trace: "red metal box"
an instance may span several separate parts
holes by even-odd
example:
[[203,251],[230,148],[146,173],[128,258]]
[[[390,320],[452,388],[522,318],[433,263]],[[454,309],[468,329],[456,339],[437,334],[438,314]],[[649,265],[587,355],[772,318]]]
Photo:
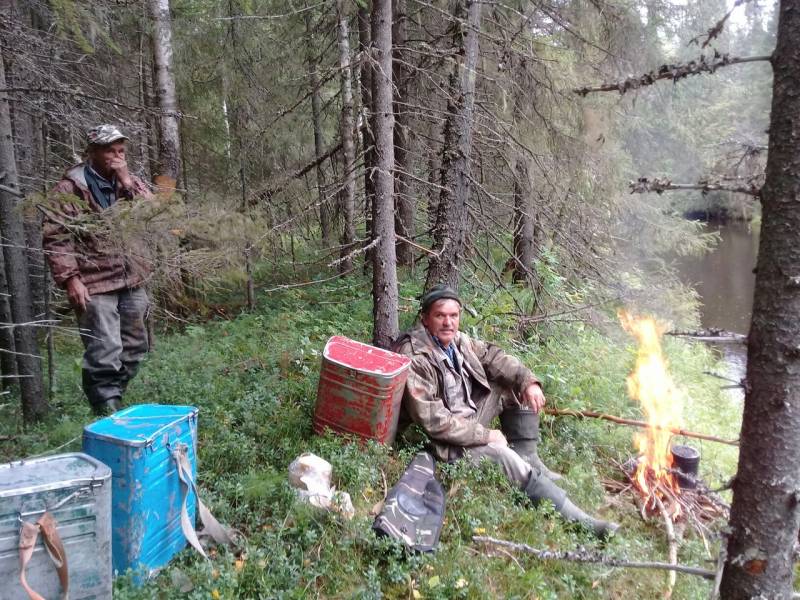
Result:
[[396,433],[403,391],[411,358],[339,336],[334,336],[327,343],[324,349],[313,426],[315,433],[321,433],[327,428],[337,431],[379,441],[386,444],[391,444]]

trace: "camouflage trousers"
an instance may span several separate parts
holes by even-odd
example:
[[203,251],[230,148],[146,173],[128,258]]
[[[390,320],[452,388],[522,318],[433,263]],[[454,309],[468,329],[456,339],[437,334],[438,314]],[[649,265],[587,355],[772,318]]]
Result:
[[85,310],[78,312],[78,321],[85,350],[82,365],[82,376],[83,390],[92,406],[98,406],[111,399],[120,399],[130,381],[137,372],[139,364],[149,349],[146,320],[150,302],[144,289],[140,287],[93,295]]
[[[524,461],[510,446],[494,443],[457,449],[454,454],[462,456],[477,465],[485,458],[498,465],[509,480],[523,488],[528,484],[533,470],[528,462]],[[503,388],[492,386],[491,394],[480,406],[474,418],[482,425],[489,428],[494,418],[500,415],[505,408],[519,408],[520,404],[517,398],[507,390]]]

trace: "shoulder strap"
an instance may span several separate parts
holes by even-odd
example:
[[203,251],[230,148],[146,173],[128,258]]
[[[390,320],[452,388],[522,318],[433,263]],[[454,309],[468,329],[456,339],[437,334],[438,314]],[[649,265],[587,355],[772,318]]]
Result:
[[20,533],[19,547],[20,567],[20,583],[31,600],[46,600],[31,588],[26,579],[26,568],[33,554],[40,531],[46,549],[55,566],[58,574],[62,592],[61,596],[62,600],[68,600],[69,580],[67,560],[63,544],[57,530],[57,524],[50,512],[45,512],[36,523],[22,522]]

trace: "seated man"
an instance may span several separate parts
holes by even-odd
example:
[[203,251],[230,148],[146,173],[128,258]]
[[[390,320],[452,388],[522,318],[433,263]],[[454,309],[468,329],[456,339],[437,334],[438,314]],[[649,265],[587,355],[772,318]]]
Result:
[[[477,464],[484,456],[499,465],[507,477],[521,487],[534,503],[546,498],[553,502],[557,511],[566,519],[583,523],[601,537],[612,534],[619,525],[593,518],[574,505],[552,480],[559,477],[547,469],[538,458],[536,447],[538,436],[538,412],[544,405],[545,399],[539,382],[528,368],[496,346],[472,339],[459,331],[461,302],[456,292],[447,286],[437,285],[422,297],[420,312],[421,323],[399,337],[393,349],[413,359],[405,389],[403,406],[413,421],[421,426],[432,440],[437,459],[449,461],[464,457]],[[499,414],[507,433],[513,432],[518,444],[512,450],[503,431],[489,428],[492,421]],[[537,416],[534,421],[530,420],[531,413]],[[528,443],[518,443],[527,438]]]

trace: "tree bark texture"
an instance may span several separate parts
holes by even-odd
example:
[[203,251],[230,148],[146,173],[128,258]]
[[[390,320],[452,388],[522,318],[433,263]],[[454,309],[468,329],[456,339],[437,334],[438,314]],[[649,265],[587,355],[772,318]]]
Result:
[[[311,88],[311,101],[315,154],[316,159],[320,159],[325,153],[322,125],[321,96],[320,90],[319,63],[317,56],[317,50],[314,43],[311,12],[306,10],[305,19],[307,50],[307,55],[306,59],[308,72],[309,84]],[[332,219],[332,213],[329,202],[326,200],[327,186],[324,170],[321,159],[315,169],[318,195],[321,236],[323,245],[328,246],[331,242],[333,226]]]
[[340,129],[343,153],[343,187],[341,193],[341,202],[343,221],[343,227],[341,241],[341,254],[344,259],[339,264],[340,272],[346,272],[351,270],[353,266],[352,253],[355,240],[355,161],[354,124],[354,106],[352,88],[352,76],[349,38],[348,17],[344,9],[344,0],[337,0],[336,4],[337,12],[337,28],[342,106]]
[[[3,251],[6,279],[11,296],[10,301],[13,324],[24,324],[32,321],[30,284],[26,253],[26,241],[19,192],[11,193],[6,190],[0,190],[0,231],[5,245]],[[34,326],[16,326],[14,330],[14,341],[22,404],[23,417],[27,423],[36,421],[45,416],[48,410],[48,405],[42,389],[42,374]],[[13,190],[19,190],[13,140],[11,134],[10,103],[7,95],[0,93],[0,173],[4,174],[2,181],[4,186]],[[0,57],[0,89],[6,89],[4,60]]]
[[438,254],[431,258],[427,272],[426,290],[438,283],[445,283],[456,288],[459,282],[459,271],[465,250],[468,228],[468,202],[471,188],[470,157],[472,146],[472,138],[476,71],[479,55],[479,34],[481,21],[482,3],[475,0],[458,0],[454,15],[457,22],[467,21],[464,25],[455,27],[454,46],[458,49],[455,54],[453,70],[450,75],[446,122],[444,128],[444,143],[441,173],[442,190],[440,194],[434,238],[434,251]]
[[373,252],[373,313],[374,319],[373,344],[387,349],[398,334],[398,294],[396,264],[393,191],[394,148],[393,135],[394,120],[392,102],[392,32],[391,28],[392,14],[391,0],[374,0],[372,8],[372,32],[373,58],[377,67],[373,72],[373,87],[372,92],[373,108],[372,126],[375,138],[375,169],[373,175],[375,189],[373,219],[374,236],[379,240]]
[[[394,14],[392,35],[393,45],[393,76],[395,93],[394,104],[395,123],[394,128],[395,176],[395,197],[396,201],[395,226],[398,234],[409,240],[415,236],[415,201],[411,194],[410,180],[409,141],[409,110],[407,106],[411,79],[408,63],[409,59],[407,49],[407,0],[394,0],[393,5]],[[397,248],[398,265],[411,265],[413,261],[413,247],[408,243],[398,239]]]
[[161,114],[159,118],[159,167],[156,175],[157,183],[164,188],[175,187],[180,171],[180,142],[178,108],[173,62],[172,32],[169,0],[149,0],[149,7],[154,24],[153,41],[153,52],[156,74],[158,103]]
[[[373,238],[372,216],[373,208],[374,188],[372,176],[375,159],[374,150],[374,138],[371,125],[372,95],[372,76],[373,70],[370,58],[371,54],[371,24],[369,10],[363,6],[358,7],[359,49],[360,59],[359,63],[361,91],[363,156],[364,164],[364,199],[367,246]],[[364,273],[372,263],[372,251],[368,250],[365,254]]]
[[781,0],[776,48],[772,59],[774,78],[766,178],[762,193],[762,224],[751,326],[748,342],[747,381],[738,470],[734,484],[727,554],[720,590],[722,598],[734,600],[749,598],[791,598],[793,578],[793,549],[800,525],[800,397],[800,318],[800,127],[800,0]]
[[534,238],[534,224],[531,185],[527,157],[519,156],[515,167],[514,186],[514,208],[513,239],[514,260],[513,280],[516,284],[530,280],[535,255]]
[[[15,382],[14,377],[17,373],[16,361],[14,354],[15,348],[13,330],[9,328],[2,328],[0,331],[0,375],[2,375],[2,387],[6,388]],[[12,319],[9,289],[6,281],[3,249],[0,245],[0,325],[8,324],[12,323]]]

